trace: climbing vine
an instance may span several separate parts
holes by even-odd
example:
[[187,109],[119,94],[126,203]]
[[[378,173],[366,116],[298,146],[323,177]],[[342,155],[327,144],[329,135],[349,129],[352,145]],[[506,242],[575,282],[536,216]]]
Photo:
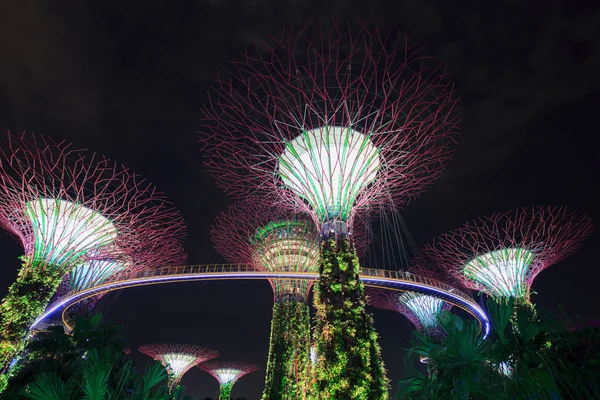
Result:
[[56,291],[62,278],[61,274],[51,272],[52,268],[38,268],[29,264],[25,259],[24,264],[18,275],[16,280],[9,288],[8,293],[0,304],[0,359],[5,369],[14,356],[22,350],[25,337],[32,323],[41,315]]
[[354,249],[347,238],[325,239],[321,245],[320,278],[315,295],[315,306],[317,311],[315,333],[318,360],[311,398],[322,400],[381,400],[388,399],[388,384],[373,323],[372,317],[366,312],[364,300],[364,288],[359,278],[359,262]]
[[273,308],[273,313],[265,389],[262,398],[264,400],[289,400],[306,399],[310,369],[310,317],[308,305],[303,301],[296,301],[283,299],[276,302]]
[[222,383],[220,387],[219,397],[218,400],[231,400],[231,393],[233,386],[235,382],[229,382],[227,383]]

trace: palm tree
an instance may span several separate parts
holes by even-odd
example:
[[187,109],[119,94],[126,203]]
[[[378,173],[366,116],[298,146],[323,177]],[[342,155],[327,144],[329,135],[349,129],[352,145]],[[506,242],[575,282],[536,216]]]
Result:
[[[409,399],[528,399],[575,399],[600,398],[597,385],[600,380],[600,357],[597,352],[599,345],[591,350],[586,343],[600,343],[600,331],[588,332],[579,340],[574,339],[574,335],[566,335],[564,326],[558,323],[557,319],[539,315],[531,305],[517,304],[514,299],[505,299],[498,301],[490,300],[487,305],[492,331],[487,339],[483,339],[475,322],[446,312],[439,316],[444,335],[431,336],[425,333],[415,332],[410,353],[409,378],[399,383],[399,397]],[[426,357],[428,361],[428,374],[423,373],[414,367],[416,356]],[[576,357],[576,354],[587,354],[583,357]]]

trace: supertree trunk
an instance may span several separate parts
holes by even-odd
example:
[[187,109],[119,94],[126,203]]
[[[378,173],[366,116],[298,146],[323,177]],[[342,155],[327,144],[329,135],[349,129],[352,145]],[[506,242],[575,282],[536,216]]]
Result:
[[44,311],[61,282],[62,277],[61,273],[39,273],[44,269],[37,266],[29,266],[26,260],[15,281],[9,288],[8,293],[0,304],[0,330],[3,334],[0,344],[0,353],[2,357],[2,365],[7,365],[15,354],[21,351],[24,344],[23,340],[27,333],[31,322]]
[[293,400],[306,399],[310,370],[310,314],[308,305],[304,301],[282,300],[274,303],[268,361],[267,365],[265,389],[262,398],[264,400]]
[[374,330],[372,317],[366,312],[364,298],[364,288],[359,279],[359,262],[354,249],[347,238],[341,237],[337,239],[325,239],[321,245],[320,279],[315,297],[315,304],[317,311],[317,319],[315,332],[318,358],[314,395],[314,399],[341,400],[373,400],[388,399],[387,380],[377,341],[377,335]]
[[231,400],[231,393],[234,383],[235,382],[230,382],[228,383],[224,383],[220,385],[219,397],[218,400]]

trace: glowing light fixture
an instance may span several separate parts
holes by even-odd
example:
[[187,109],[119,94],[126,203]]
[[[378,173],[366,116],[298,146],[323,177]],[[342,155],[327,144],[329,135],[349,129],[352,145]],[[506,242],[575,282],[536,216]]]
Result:
[[144,345],[139,347],[139,351],[161,362],[166,369],[169,375],[169,387],[172,389],[179,384],[182,377],[190,368],[203,362],[218,357],[219,353],[216,351],[192,345],[164,344],[153,344],[149,345]]
[[527,250],[519,248],[507,248],[500,250],[494,251],[478,256],[466,264],[463,270],[464,276],[481,284],[488,289],[493,296],[502,297],[514,297],[519,298],[526,297],[528,289],[527,285],[528,271],[530,265],[533,259],[533,253]]
[[84,256],[89,251],[110,244],[117,236],[117,230],[110,220],[106,218],[99,213],[79,204],[59,199],[41,198],[25,203],[25,212],[31,223],[35,236],[33,256],[35,260],[42,261],[53,265],[57,265],[72,262]]
[[339,219],[345,221],[348,217],[355,200],[360,191],[375,179],[381,164],[379,151],[371,141],[369,136],[356,131],[349,127],[323,125],[325,126],[306,131],[287,144],[286,149],[279,159],[279,174],[285,185],[309,203],[320,220]]
[[70,289],[76,292],[98,285],[106,281],[111,276],[127,268],[127,264],[119,260],[107,259],[101,259],[99,260],[91,260],[73,268],[70,273]]
[[441,300],[432,296],[415,293],[407,292],[398,296],[398,301],[414,313],[425,329],[435,328],[438,324],[437,317],[444,307],[444,301]]
[[311,230],[306,221],[281,221],[277,222],[272,222],[265,226],[258,229],[253,241],[254,248],[253,255],[254,264],[260,266],[266,270],[273,271],[300,272],[312,272],[318,270],[319,254],[319,246],[317,238],[311,232]]

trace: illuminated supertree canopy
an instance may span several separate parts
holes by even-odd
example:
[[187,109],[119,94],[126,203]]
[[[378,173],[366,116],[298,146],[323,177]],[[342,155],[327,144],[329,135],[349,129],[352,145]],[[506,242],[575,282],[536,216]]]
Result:
[[[303,214],[290,212],[276,208],[264,199],[251,198],[243,202],[233,206],[226,212],[220,214],[213,225],[211,232],[211,239],[217,251],[229,261],[235,263],[250,264],[258,270],[277,272],[317,272],[319,260],[319,235],[310,217]],[[291,296],[305,302],[312,281],[303,279],[271,279],[276,301]]]
[[23,265],[15,282],[0,305],[1,359],[5,366],[18,351],[29,326],[42,312],[55,292],[63,276],[73,268],[100,253],[112,257],[123,257],[159,237],[177,237],[183,235],[184,227],[181,217],[152,185],[125,168],[106,159],[74,149],[68,144],[55,142],[48,138],[24,133],[2,132],[0,136],[0,225],[20,240],[24,248]]
[[[60,297],[72,293],[79,292],[104,283],[112,278],[125,279],[128,274],[135,274],[138,270],[155,268],[173,265],[183,265],[188,260],[183,248],[184,231],[175,236],[161,236],[159,230],[152,229],[152,234],[139,236],[145,238],[144,243],[138,246],[133,246],[120,253],[114,249],[107,255],[103,255],[101,251],[88,253],[84,262],[72,268],[69,274],[64,277],[56,296]],[[89,313],[103,294],[89,298],[77,304],[75,310],[70,314],[81,314]],[[165,232],[165,234],[172,234],[172,232]]]
[[217,361],[210,361],[198,365],[198,367],[213,376],[220,383],[220,388],[218,400],[230,400],[231,392],[234,385],[239,379],[246,375],[259,369],[258,366],[239,362]]
[[579,247],[592,232],[593,224],[589,216],[564,207],[554,206],[536,206],[497,214],[468,223],[456,231],[441,236],[422,250],[423,257],[431,261],[440,269],[444,269],[467,288],[481,291],[495,298],[512,297],[524,302],[529,302],[533,281],[542,270],[562,260]]
[[[361,25],[354,29],[335,23],[331,29],[308,27],[298,32],[286,31],[238,57],[224,77],[218,80],[210,102],[203,110],[201,143],[207,165],[220,185],[236,195],[261,192],[289,206],[305,208],[318,223],[324,239],[321,250],[320,281],[317,295],[318,325],[316,331],[327,333],[319,342],[318,391],[336,397],[345,396],[374,399],[387,397],[387,386],[370,317],[364,310],[363,289],[358,279],[359,265],[347,236],[352,231],[354,218],[358,212],[378,209],[383,205],[400,206],[423,191],[425,187],[438,177],[451,154],[451,144],[458,129],[458,100],[451,81],[442,67],[423,55],[421,49],[407,45],[405,38],[390,31],[373,30]],[[334,349],[351,348],[350,356]]]
[[440,299],[424,294],[408,292],[399,292],[369,288],[367,291],[367,304],[377,308],[391,310],[401,314],[411,321],[418,330],[431,332],[435,331],[438,325],[437,318],[441,311],[450,309],[452,305]]
[[[319,264],[319,236],[313,221],[307,216],[279,210],[261,199],[252,199],[243,203],[230,207],[228,211],[218,216],[211,232],[212,239],[216,249],[231,262],[252,264],[256,269],[277,272],[316,272]],[[310,309],[306,302],[312,281],[305,279],[270,279],[275,297],[272,320],[265,389],[262,399],[305,399],[309,387],[310,365]]]
[[169,386],[171,390],[178,385],[183,376],[188,370],[197,365],[215,358],[220,355],[217,351],[193,345],[167,344],[151,344],[139,346],[139,351],[162,363],[167,370],[169,377]]

